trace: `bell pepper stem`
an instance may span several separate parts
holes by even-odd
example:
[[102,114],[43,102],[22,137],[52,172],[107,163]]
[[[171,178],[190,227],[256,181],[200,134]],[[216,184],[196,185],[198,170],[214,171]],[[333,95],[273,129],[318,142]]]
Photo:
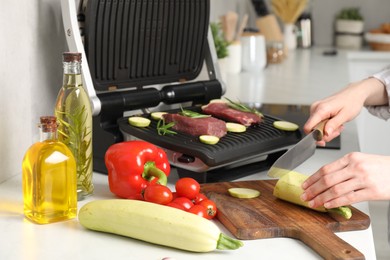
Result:
[[150,180],[152,176],[153,177],[158,178],[158,181],[155,183],[160,184],[166,186],[167,184],[167,177],[165,173],[163,171],[156,167],[155,163],[151,161],[147,162],[146,162],[144,166],[143,178]]

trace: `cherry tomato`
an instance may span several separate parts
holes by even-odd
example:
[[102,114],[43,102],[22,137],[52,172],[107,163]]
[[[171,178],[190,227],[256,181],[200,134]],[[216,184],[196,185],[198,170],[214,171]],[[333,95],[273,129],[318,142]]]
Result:
[[172,200],[173,200],[178,197],[179,197],[175,191],[173,191],[172,194],[173,198],[172,196]]
[[189,199],[185,197],[177,197],[179,198],[175,198],[172,202],[176,203],[184,207],[185,211],[187,211],[193,206],[194,206],[193,202]]
[[206,199],[208,199],[203,193],[199,193],[194,199],[194,204],[198,204],[202,201]]
[[198,205],[194,205],[194,206],[190,208],[188,212],[195,214],[202,217],[207,218],[207,210],[204,206]]
[[179,179],[176,183],[175,186],[175,187],[177,194],[180,197],[186,197],[190,199],[191,200],[195,198],[199,193],[200,189],[200,185],[195,179],[187,177]]
[[143,196],[145,200],[146,201],[164,205],[167,204],[172,201],[172,193],[170,189],[166,186],[157,184],[153,185],[150,185],[146,187],[144,191]]
[[167,206],[179,209],[185,211],[186,211],[186,210],[183,205],[176,203],[172,201],[173,202],[171,202],[165,205]]
[[211,219],[215,217],[217,213],[217,207],[215,203],[211,200],[207,199],[203,200],[199,203],[199,204],[207,209],[207,217],[205,218]]

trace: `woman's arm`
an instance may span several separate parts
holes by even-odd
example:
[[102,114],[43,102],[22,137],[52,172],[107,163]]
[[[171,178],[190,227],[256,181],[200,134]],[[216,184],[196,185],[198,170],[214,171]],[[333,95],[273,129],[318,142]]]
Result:
[[[322,167],[305,181],[302,186],[305,191],[301,197],[303,201],[308,201],[310,206],[315,207],[322,205],[329,208],[367,200],[390,200],[390,190],[388,185],[390,182],[390,156],[371,155],[355,152],[346,155],[338,160],[335,161]],[[355,118],[359,113],[363,106],[366,106],[371,112],[380,117],[386,119],[390,118],[390,104],[389,100],[390,86],[390,70],[387,69],[367,79],[358,82],[352,83],[342,90],[334,95],[325,99],[314,103],[311,107],[311,115],[305,126],[305,131],[309,131],[322,120],[329,119],[325,127],[325,132],[324,141],[328,141],[338,135],[342,129],[343,124]]]
[[[370,113],[376,116],[386,120],[390,118],[390,105],[389,107],[390,101],[390,68],[389,68],[373,75],[372,78],[375,79],[381,83],[384,88],[384,93],[380,94],[379,92],[376,97],[373,97],[368,100],[365,105]],[[377,99],[380,98],[380,100]],[[382,104],[379,103],[384,103]]]
[[355,82],[350,84],[343,89],[331,96],[319,101],[312,103],[310,110],[310,116],[304,127],[305,132],[309,132],[319,123],[324,120],[329,119],[325,126],[324,131],[325,134],[321,144],[329,141],[338,136],[343,129],[343,124],[352,120],[359,114],[364,106],[371,106],[371,109],[377,110],[384,109],[379,107],[385,106],[389,103],[386,89],[383,83],[375,77],[370,77],[370,78]]

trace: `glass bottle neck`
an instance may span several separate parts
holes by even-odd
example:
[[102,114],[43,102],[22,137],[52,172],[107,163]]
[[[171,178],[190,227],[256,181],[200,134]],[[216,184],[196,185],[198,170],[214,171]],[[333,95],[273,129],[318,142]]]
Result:
[[63,85],[66,86],[78,86],[82,85],[81,68],[81,62],[63,62],[63,70],[64,74],[63,79]]
[[81,62],[74,61],[72,62],[63,62],[63,66],[64,74],[81,74]]
[[44,131],[41,127],[40,129],[40,141],[42,142],[48,140],[57,140],[57,131],[52,132],[50,131]]

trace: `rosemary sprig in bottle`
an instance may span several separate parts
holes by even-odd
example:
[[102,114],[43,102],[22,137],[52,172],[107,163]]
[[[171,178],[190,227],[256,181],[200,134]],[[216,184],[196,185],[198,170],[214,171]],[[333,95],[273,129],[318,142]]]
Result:
[[72,152],[76,161],[77,169],[78,185],[86,192],[92,192],[93,188],[92,179],[92,175],[88,174],[92,165],[92,147],[91,145],[92,139],[88,138],[91,130],[87,126],[87,117],[86,106],[81,107],[76,109],[71,113],[60,111],[56,111],[56,113],[60,126],[58,130],[59,140],[68,146]]

